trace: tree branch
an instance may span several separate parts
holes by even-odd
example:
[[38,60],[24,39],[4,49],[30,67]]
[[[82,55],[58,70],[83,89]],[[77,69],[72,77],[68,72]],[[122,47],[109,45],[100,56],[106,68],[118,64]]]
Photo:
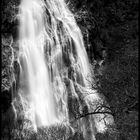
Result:
[[115,115],[111,112],[107,111],[102,112],[96,111],[98,112],[93,112],[89,113],[81,114],[77,117],[75,118],[78,119],[85,117],[89,115],[102,114],[108,114],[113,116]]

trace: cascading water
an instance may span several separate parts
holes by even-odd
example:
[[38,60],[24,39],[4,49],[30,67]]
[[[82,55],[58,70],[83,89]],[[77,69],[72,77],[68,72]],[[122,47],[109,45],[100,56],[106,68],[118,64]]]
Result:
[[[90,74],[90,70],[89,65],[88,58],[85,50],[81,32],[75,21],[74,17],[63,0],[22,0],[20,6],[20,17],[19,40],[19,59],[21,68],[20,69],[20,86],[19,93],[28,103],[31,107],[32,111],[31,112],[32,116],[31,120],[33,124],[35,129],[42,126],[47,126],[63,122],[69,122],[68,103],[68,98],[69,90],[66,84],[66,78],[70,80],[71,85],[79,85],[88,89],[89,89],[89,83],[87,79]],[[71,91],[76,92],[71,86],[69,86]],[[93,137],[90,139],[94,139],[94,135]]]
[[23,0],[20,6],[21,12],[20,19],[21,23],[20,28],[20,56],[22,69],[21,70],[21,86],[24,86],[23,93],[28,99],[30,105],[32,106],[34,117],[32,121],[36,126],[49,125],[53,123],[56,123],[57,119],[56,112],[55,114],[56,107],[54,103],[53,95],[52,90],[50,85],[50,81],[48,69],[46,63],[44,50],[45,40],[45,28],[43,16],[43,12],[44,12],[41,5],[41,1],[35,0]]

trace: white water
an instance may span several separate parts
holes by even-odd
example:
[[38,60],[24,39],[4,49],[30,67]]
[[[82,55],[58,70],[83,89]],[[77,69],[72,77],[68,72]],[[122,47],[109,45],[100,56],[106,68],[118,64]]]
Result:
[[[23,98],[27,100],[32,110],[31,112],[32,118],[31,120],[35,129],[38,127],[47,126],[63,122],[69,122],[67,97],[69,92],[65,85],[64,78],[70,79],[73,83],[77,83],[83,87],[88,88],[89,83],[86,79],[90,74],[89,64],[87,54],[85,50],[82,35],[80,30],[75,21],[73,14],[68,10],[67,6],[63,0],[22,0],[20,6],[20,18],[19,41],[19,59],[21,68],[20,71],[20,88],[19,93]],[[100,122],[103,126],[100,125],[100,129],[104,128],[104,124]],[[95,94],[95,98],[99,98],[99,96]],[[93,131],[93,135],[91,139],[95,139]],[[85,125],[84,130],[86,131]]]
[[[44,36],[45,28],[43,16],[43,10],[41,4],[38,0],[23,0],[20,6],[21,10],[20,21],[21,19],[20,32],[20,48],[22,68],[21,71],[21,81],[23,81],[23,85],[21,86],[25,85],[26,89],[26,92],[24,92],[28,98],[29,102],[32,107],[34,116],[34,119],[31,121],[37,126],[44,126],[56,123],[57,119],[57,117],[55,113],[56,108],[54,104],[54,102],[52,90],[50,84],[49,74],[48,69],[46,63],[44,50],[45,40],[45,34]],[[25,91],[25,87],[24,90]]]

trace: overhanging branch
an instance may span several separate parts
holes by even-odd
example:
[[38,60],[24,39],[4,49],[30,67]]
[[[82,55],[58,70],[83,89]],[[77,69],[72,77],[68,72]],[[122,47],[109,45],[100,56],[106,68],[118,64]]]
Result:
[[100,112],[96,111],[98,112],[94,112],[82,114],[75,118],[78,119],[85,117],[89,115],[102,114],[108,114],[114,116],[114,114],[113,113],[108,111]]

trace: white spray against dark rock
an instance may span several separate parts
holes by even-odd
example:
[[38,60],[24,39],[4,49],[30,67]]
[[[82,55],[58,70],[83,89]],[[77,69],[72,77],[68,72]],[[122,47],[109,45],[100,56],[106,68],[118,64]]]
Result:
[[[87,54],[85,49],[82,35],[80,30],[76,23],[73,14],[69,10],[64,0],[22,0],[20,6],[20,13],[19,44],[19,59],[21,68],[20,71],[20,88],[19,93],[23,98],[27,100],[29,105],[31,108],[31,113],[32,115],[31,120],[36,130],[37,127],[48,126],[58,123],[65,122],[69,122],[68,107],[68,91],[64,79],[70,79],[72,83],[79,84],[81,87],[88,88],[91,74]],[[98,95],[94,95],[96,100],[98,97]],[[101,129],[104,128],[104,123],[102,127],[100,124]],[[93,135],[92,139],[95,139]]]

